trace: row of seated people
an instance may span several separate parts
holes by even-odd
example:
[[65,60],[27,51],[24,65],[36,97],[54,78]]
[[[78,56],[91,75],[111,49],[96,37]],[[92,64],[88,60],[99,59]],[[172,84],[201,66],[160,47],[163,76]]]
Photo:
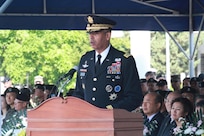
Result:
[[181,82],[181,79],[179,75],[172,75],[171,77],[170,86],[171,84],[171,89],[168,88],[169,84],[168,86],[167,80],[164,77],[156,78],[153,76],[154,77],[145,78],[141,78],[140,81],[143,94],[144,94],[149,91],[161,90],[170,91],[170,90],[174,91],[178,91],[183,87],[187,87],[185,86],[191,87],[195,89],[197,93],[204,94],[204,82],[202,81],[204,78],[204,74],[200,74],[198,77],[194,77],[190,78],[191,77],[185,77]]
[[[35,84],[33,88],[34,89],[27,88],[23,88],[19,89],[15,87],[8,87],[2,95],[1,93],[1,130],[2,135],[5,135],[11,128],[15,128],[15,125],[20,123],[17,121],[20,121],[19,118],[22,117],[26,118],[27,116],[27,109],[31,109],[36,107],[44,101],[49,98],[54,97],[57,95],[58,91],[56,86],[55,85],[51,85]],[[60,92],[60,96],[62,95]],[[69,94],[71,92],[70,90]]]
[[[149,71],[145,74],[145,78],[140,79],[141,87],[144,97],[143,102],[141,106],[135,110],[143,113],[144,121],[144,125],[143,136],[171,136],[184,135],[184,124],[191,124],[199,121],[199,119],[195,120],[192,119],[192,115],[196,114],[197,118],[200,112],[200,119],[203,122],[204,104],[204,74],[202,73],[197,77],[191,77],[193,78],[186,77],[181,82],[180,75],[171,75],[171,89],[168,88],[168,84],[165,78],[156,78],[156,73]],[[204,134],[204,124],[200,122],[199,127],[203,127],[203,131],[202,134]],[[197,125],[194,129],[195,133],[191,129],[191,135],[195,135]],[[201,135],[200,133],[196,135]]]
[[[185,87],[178,91],[169,91],[165,96],[160,92],[162,91],[154,91],[146,93],[144,96],[143,102],[140,111],[143,113],[144,117],[144,135],[159,136],[173,136],[177,134],[178,130],[182,130],[183,124],[183,120],[187,121],[185,122],[193,123],[191,119],[193,113],[204,113],[204,96],[195,93],[195,90],[190,87]],[[200,119],[203,120],[203,118]],[[184,119],[182,120],[179,119]]]

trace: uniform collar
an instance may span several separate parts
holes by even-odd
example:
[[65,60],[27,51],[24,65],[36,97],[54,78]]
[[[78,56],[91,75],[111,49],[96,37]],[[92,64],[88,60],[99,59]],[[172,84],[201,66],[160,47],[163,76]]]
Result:
[[[101,56],[101,65],[107,56],[109,52],[111,45],[109,43],[109,46],[102,52],[100,54]],[[99,53],[97,52],[95,52],[95,63],[97,60],[97,56]]]

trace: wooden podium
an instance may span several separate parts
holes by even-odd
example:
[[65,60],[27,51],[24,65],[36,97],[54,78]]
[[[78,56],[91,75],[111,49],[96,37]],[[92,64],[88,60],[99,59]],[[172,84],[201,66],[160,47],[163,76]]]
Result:
[[142,136],[143,125],[143,121],[141,113],[132,113],[122,109],[117,109],[111,110],[98,108],[92,105],[87,102],[77,98],[71,96],[66,99],[62,99],[61,97],[57,97],[51,98],[42,103],[40,106],[35,109],[30,110],[27,112],[28,120],[28,124],[26,132],[26,136]]

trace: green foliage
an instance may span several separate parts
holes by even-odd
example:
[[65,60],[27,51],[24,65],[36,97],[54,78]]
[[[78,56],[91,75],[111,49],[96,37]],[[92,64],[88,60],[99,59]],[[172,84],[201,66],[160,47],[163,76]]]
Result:
[[45,83],[52,84],[56,82],[59,77],[65,73],[74,66],[78,64],[79,59],[83,53],[91,49],[88,43],[87,35],[85,31],[39,31],[33,30],[27,31],[23,30],[19,31],[9,30],[0,31],[0,48],[1,46],[0,54],[1,66],[0,70],[2,75],[7,75],[11,77],[14,83],[26,84],[26,79],[29,74],[29,83],[33,84],[34,76],[39,75],[45,77]]
[[[36,30],[1,30],[0,33],[0,75],[7,75],[12,78],[13,84],[27,84],[27,79],[30,86],[33,86],[34,80],[34,76],[39,75],[43,76],[46,84],[56,84],[58,78],[65,74],[70,69],[77,65],[78,65],[81,56],[86,52],[92,49],[89,44],[89,40],[86,31],[67,31],[57,30],[53,31],[49,30],[40,31]],[[112,42],[113,46],[125,52],[129,52],[129,36],[121,38],[113,38]],[[66,87],[68,90],[75,87],[76,77],[75,73],[73,80],[69,83],[69,87]]]
[[[86,52],[92,49],[89,44],[89,40],[86,31],[45,30],[44,31],[34,30],[0,30],[0,75],[7,75],[12,78],[13,84],[27,84],[27,79],[30,86],[34,85],[33,84],[34,76],[39,75],[43,76],[46,84],[55,84],[59,77],[63,75],[70,69],[77,65],[82,55]],[[158,69],[158,73],[166,74],[166,53],[165,32],[151,32],[151,67]],[[170,40],[170,50],[171,74],[177,74],[181,72],[185,72],[188,73],[188,60],[171,39]],[[124,32],[124,36],[119,38],[111,38],[111,44],[116,48],[127,53],[130,53],[130,39],[129,32]],[[175,32],[171,33],[180,44],[186,52],[186,54],[189,54],[189,33]],[[73,79],[69,85],[69,88],[74,88],[76,79],[76,73]],[[202,33],[198,45],[201,45],[203,37]],[[195,66],[199,63],[195,56]],[[194,55],[197,56],[197,50]]]
[[[166,45],[165,32],[152,32],[151,35],[151,67],[156,68],[158,71],[158,73],[161,73],[165,74],[166,72]],[[174,43],[172,39],[170,37],[170,64],[171,74],[178,74],[182,72],[187,73],[189,73],[188,68],[188,59],[175,43]],[[175,39],[182,47],[187,55],[189,56],[189,33],[187,32],[171,32],[171,34]],[[198,50],[195,50],[194,61],[195,70],[198,64],[197,51]],[[204,36],[203,34],[201,34],[200,39],[198,43],[198,47],[199,46],[201,45],[203,41],[202,40]],[[194,43],[195,41],[197,39],[194,39]],[[197,38],[196,36],[193,38]]]
[[112,45],[116,48],[126,53],[130,53],[130,37],[128,32],[124,32],[125,34],[125,36],[124,37],[116,38],[112,38],[111,41]]

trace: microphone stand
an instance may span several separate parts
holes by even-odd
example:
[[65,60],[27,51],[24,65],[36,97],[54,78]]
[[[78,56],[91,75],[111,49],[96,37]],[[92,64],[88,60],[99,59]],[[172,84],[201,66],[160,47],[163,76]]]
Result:
[[[68,76],[65,81],[61,82],[59,82],[63,80],[58,80],[58,83],[60,83],[60,89],[59,87],[57,97],[59,97],[61,92],[63,92],[63,88],[64,88],[66,84],[68,84],[71,80]],[[60,79],[61,79],[61,78],[60,77]]]

